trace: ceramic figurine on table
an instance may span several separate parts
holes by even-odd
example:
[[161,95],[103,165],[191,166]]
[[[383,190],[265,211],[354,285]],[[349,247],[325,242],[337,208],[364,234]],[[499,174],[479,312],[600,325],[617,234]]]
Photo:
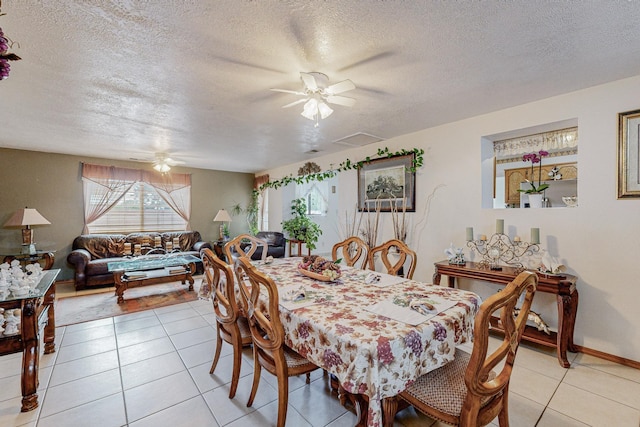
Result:
[[19,333],[20,313],[21,315],[20,309],[15,309],[13,310],[9,310],[5,311],[5,322],[6,322],[4,334],[6,336],[11,335],[15,335]]

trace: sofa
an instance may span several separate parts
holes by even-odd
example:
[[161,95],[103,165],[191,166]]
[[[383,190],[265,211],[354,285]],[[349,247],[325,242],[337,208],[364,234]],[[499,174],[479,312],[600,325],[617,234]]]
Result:
[[[286,249],[286,243],[287,241],[282,232],[262,231],[256,234],[255,237],[267,242],[268,246],[267,252],[267,256],[271,256],[274,258],[281,258],[285,257]],[[251,257],[253,260],[257,260],[261,259],[262,253],[262,248],[260,245]]]
[[[136,245],[141,245],[143,254],[152,249],[158,236],[163,248],[167,248],[167,241],[173,245],[174,239],[178,239],[180,251],[200,258],[200,250],[204,248],[211,248],[211,244],[202,240],[200,233],[196,231],[184,231],[180,232],[155,232],[124,234],[92,234],[80,235],[74,239],[71,251],[67,257],[67,262],[73,267],[75,289],[80,290],[90,287],[114,285],[113,273],[108,271],[108,263],[119,260],[125,256],[125,243],[129,243],[132,249]],[[196,266],[196,274],[202,274],[203,270],[202,263],[198,262]],[[174,245],[173,250],[178,249]]]

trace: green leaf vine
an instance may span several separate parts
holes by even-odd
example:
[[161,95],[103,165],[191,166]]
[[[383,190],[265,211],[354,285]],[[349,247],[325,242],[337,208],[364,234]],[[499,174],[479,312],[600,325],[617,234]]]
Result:
[[300,176],[288,175],[278,180],[270,181],[261,185],[257,191],[259,192],[268,188],[275,189],[285,186],[291,183],[301,184],[316,181],[320,182],[333,177],[337,175],[337,173],[349,170],[359,170],[365,165],[378,158],[388,158],[407,155],[413,155],[412,166],[407,169],[412,172],[423,166],[424,154],[424,149],[414,148],[409,150],[403,149],[393,152],[386,147],[377,149],[377,158],[373,159],[369,156],[360,161],[356,162],[347,159],[339,164],[337,168],[331,170]]

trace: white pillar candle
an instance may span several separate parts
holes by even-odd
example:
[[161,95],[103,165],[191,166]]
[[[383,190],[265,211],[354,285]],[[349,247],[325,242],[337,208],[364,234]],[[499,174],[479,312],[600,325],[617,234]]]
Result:
[[155,247],[161,247],[161,238],[159,236],[155,236],[154,239]]
[[166,251],[170,252],[171,251],[173,250],[173,245],[171,241],[167,241],[165,245],[166,245]]
[[178,237],[174,237],[173,240],[173,245],[176,249],[180,249],[179,237],[178,239]]
[[497,219],[496,222],[496,233],[499,234],[504,234],[504,219]]
[[131,243],[124,243],[124,253],[127,254],[131,254]]

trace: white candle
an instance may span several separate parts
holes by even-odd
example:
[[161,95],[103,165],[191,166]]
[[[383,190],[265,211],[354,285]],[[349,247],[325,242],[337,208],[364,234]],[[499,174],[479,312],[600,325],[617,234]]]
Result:
[[483,234],[483,235],[480,236],[480,240],[485,241],[487,240],[487,236]]
[[179,237],[178,239],[178,237],[174,237],[173,240],[173,245],[176,249],[180,249]]
[[156,247],[161,247],[161,238],[159,236],[155,236],[154,240],[155,246]]
[[139,244],[135,244],[134,247],[135,254],[140,254],[141,250],[141,245]]
[[499,234],[504,234],[504,219],[497,219],[496,222],[496,233]]
[[514,242],[520,242],[521,240],[522,239],[518,236],[515,236],[514,238]]
[[124,253],[127,254],[131,254],[131,243],[124,243]]
[[167,241],[165,245],[166,245],[166,250],[170,252],[171,250],[172,252],[173,246],[171,241]]

